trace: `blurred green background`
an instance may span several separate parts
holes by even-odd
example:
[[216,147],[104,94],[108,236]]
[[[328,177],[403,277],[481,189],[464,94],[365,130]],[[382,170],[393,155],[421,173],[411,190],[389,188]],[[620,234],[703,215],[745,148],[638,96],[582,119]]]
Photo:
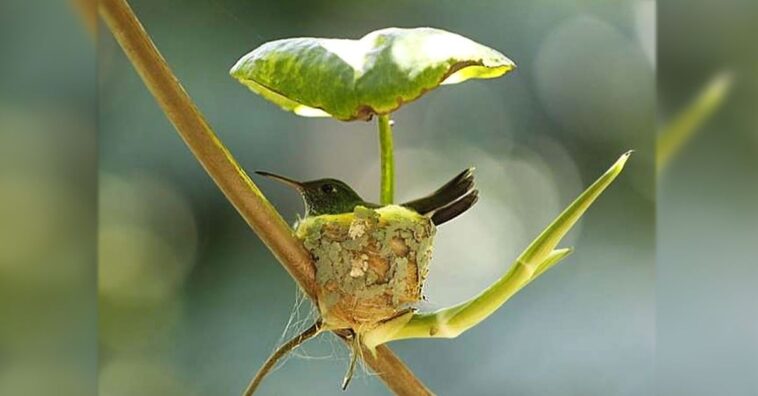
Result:
[[758,262],[755,251],[758,238],[758,57],[754,39],[758,22],[758,1],[665,0],[658,3],[658,59],[659,115],[664,121],[680,110],[717,74],[727,72],[733,76],[733,87],[718,112],[705,123],[681,152],[659,176],[657,205],[656,338],[657,389],[661,395],[758,395]]
[[96,86],[94,78],[96,56],[93,41],[68,3],[10,0],[0,2],[0,395],[91,395],[97,378],[96,311],[96,235],[97,175],[95,125],[97,111]]
[[[426,194],[466,166],[476,166],[482,199],[472,211],[439,230],[424,310],[465,300],[495,279],[545,224],[626,149],[637,149],[625,171],[568,238],[576,253],[519,294],[489,320],[455,340],[409,340],[391,345],[429,387],[440,395],[758,395],[758,271],[754,251],[758,238],[758,53],[755,49],[758,3],[752,0],[570,1],[398,1],[382,4],[352,1],[134,0],[130,1],[166,57],[207,118],[247,170],[264,169],[304,179],[330,175],[347,180],[366,197],[378,196],[376,125],[299,118],[263,101],[226,75],[237,57],[268,40],[305,35],[357,38],[374,29],[389,26],[434,26],[461,34],[506,53],[520,68],[500,80],[474,81],[439,89],[395,113],[399,200]],[[314,315],[286,273],[228,204],[179,139],[107,31],[95,41],[70,1],[0,1],[0,395],[236,395],[282,338],[309,324]],[[323,336],[302,349],[264,382],[261,394],[341,394],[338,385],[347,363],[347,351],[330,336]],[[714,76],[727,71],[735,81],[721,108],[655,178],[653,160],[655,132],[688,104]],[[255,179],[289,221],[303,211],[296,194],[270,181]],[[357,395],[382,395],[388,392],[375,376],[361,370],[347,392]]]
[[[423,381],[439,394],[598,395],[639,395],[653,392],[654,310],[654,207],[653,148],[655,124],[654,5],[651,1],[582,2],[398,1],[386,4],[349,1],[133,1],[133,7],[176,73],[216,131],[248,171],[263,169],[304,179],[332,176],[351,182],[364,197],[378,196],[378,146],[374,123],[298,118],[255,96],[228,76],[228,69],[243,54],[266,41],[293,36],[356,37],[385,26],[432,26],[456,32],[499,50],[516,61],[519,70],[503,78],[442,88],[399,110],[394,117],[399,201],[427,194],[462,169],[475,165],[482,199],[471,212],[439,230],[424,309],[438,308],[469,298],[506,271],[508,264],[560,210],[629,148],[638,150],[627,169],[566,242],[578,248],[573,256],[517,296],[495,316],[456,340],[403,341],[392,345]],[[208,179],[160,111],[111,36],[103,34],[98,47],[99,96],[100,268],[99,278],[100,392],[104,395],[237,395],[282,337],[307,324],[308,302],[303,303],[295,322],[287,327],[297,296],[294,283]],[[265,381],[260,394],[338,394],[348,352],[328,334],[311,343]],[[255,180],[290,222],[303,210],[299,196],[273,182]],[[380,381],[362,370],[347,392],[358,395],[388,394]]]
[[[303,179],[331,176],[349,181],[364,197],[378,197],[378,150],[375,124],[299,118],[250,93],[226,74],[242,54],[266,41],[293,36],[357,37],[383,26],[432,26],[456,32],[506,53],[520,68],[503,78],[440,88],[394,114],[399,201],[426,194],[465,167],[476,166],[482,199],[472,211],[439,230],[423,309],[435,309],[466,299],[496,279],[542,227],[628,148],[637,150],[624,172],[564,243],[578,248],[575,254],[519,294],[490,319],[455,340],[409,340],[391,346],[432,390],[442,395],[758,395],[758,267],[753,249],[758,241],[758,56],[754,43],[758,4],[750,0],[572,1],[395,1],[387,4],[352,1],[131,0],[132,5],[177,74],[222,139],[248,171],[263,169]],[[314,315],[286,273],[234,211],[187,150],[107,31],[95,43],[68,2],[5,0],[0,11],[0,395],[237,395],[270,352],[287,336],[308,325]],[[326,334],[301,350],[264,381],[260,394],[338,394],[348,355],[342,344]],[[734,76],[734,86],[720,109],[656,178],[653,159],[656,129],[688,104],[714,76],[726,70]],[[264,192],[290,222],[304,209],[298,197],[283,186],[255,178]],[[348,394],[383,395],[388,391],[372,374],[360,370]]]

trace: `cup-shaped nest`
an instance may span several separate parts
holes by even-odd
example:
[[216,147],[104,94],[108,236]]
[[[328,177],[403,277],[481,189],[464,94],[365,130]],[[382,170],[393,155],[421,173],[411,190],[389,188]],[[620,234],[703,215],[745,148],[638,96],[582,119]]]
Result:
[[296,234],[315,259],[318,290],[318,306],[325,324],[333,328],[349,328],[359,333],[368,331],[381,322],[401,314],[422,298],[422,287],[426,278],[431,257],[433,240],[436,229],[429,218],[399,206],[387,206],[376,210],[358,206],[353,213],[316,216],[304,219],[297,225]]

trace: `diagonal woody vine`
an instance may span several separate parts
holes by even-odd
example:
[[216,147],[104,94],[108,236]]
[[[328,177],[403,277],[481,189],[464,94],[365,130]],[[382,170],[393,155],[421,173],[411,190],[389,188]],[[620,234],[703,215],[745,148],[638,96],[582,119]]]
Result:
[[[126,0],[100,0],[99,12],[111,32],[170,121],[196,158],[243,218],[272,252],[306,294],[315,299],[315,270],[312,258],[293,234],[289,226],[252,181],[221,142],[173,73],[132,10]],[[430,395],[431,393],[398,357],[387,346],[379,346],[375,356],[369,353],[364,355],[366,363],[374,370],[391,390],[399,395]]]

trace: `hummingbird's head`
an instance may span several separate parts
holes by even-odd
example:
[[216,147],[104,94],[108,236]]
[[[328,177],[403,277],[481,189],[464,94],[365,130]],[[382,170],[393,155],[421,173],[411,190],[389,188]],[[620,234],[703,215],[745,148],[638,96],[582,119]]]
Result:
[[327,214],[338,214],[352,212],[356,206],[364,203],[361,197],[351,188],[345,183],[339,180],[330,178],[320,179],[303,182],[296,181],[286,177],[263,171],[256,171],[257,174],[268,177],[283,183],[297,190],[303,198],[305,205],[305,216],[315,216]]

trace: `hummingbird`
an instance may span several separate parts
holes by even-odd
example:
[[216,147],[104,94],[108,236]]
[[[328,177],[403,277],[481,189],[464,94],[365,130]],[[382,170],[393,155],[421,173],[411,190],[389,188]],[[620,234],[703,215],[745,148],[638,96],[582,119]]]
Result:
[[[281,182],[297,190],[301,195],[305,204],[305,217],[333,214],[352,213],[357,205],[375,209],[383,206],[366,201],[345,182],[332,178],[325,178],[302,182],[269,172],[263,171],[256,171],[255,173]],[[434,192],[422,198],[399,204],[401,206],[414,211],[421,215],[429,217],[434,225],[438,226],[455,218],[473,206],[478,200],[478,190],[474,188],[473,166],[463,171]]]

